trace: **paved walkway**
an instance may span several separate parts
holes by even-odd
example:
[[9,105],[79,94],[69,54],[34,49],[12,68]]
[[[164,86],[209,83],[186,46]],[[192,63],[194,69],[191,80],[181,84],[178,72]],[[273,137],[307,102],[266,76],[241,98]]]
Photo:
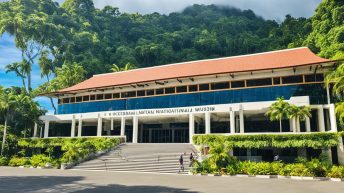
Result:
[[24,192],[28,193],[39,192],[51,192],[55,193],[68,192],[95,192],[104,193],[108,192],[123,193],[133,192],[154,193],[167,193],[171,192],[182,193],[197,193],[195,192],[216,193],[265,193],[344,193],[344,182],[314,181],[301,181],[286,179],[264,179],[250,178],[228,177],[217,177],[159,174],[130,173],[116,172],[87,171],[65,170],[56,170],[28,169],[18,168],[0,167],[0,193]]

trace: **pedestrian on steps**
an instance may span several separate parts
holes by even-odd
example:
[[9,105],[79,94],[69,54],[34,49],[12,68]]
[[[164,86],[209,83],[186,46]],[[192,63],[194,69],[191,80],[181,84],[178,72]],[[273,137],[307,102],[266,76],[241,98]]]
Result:
[[189,167],[191,167],[193,163],[194,159],[193,153],[191,151],[189,158]]
[[179,158],[179,162],[180,166],[178,173],[180,173],[180,171],[184,172],[184,168],[183,157],[185,153],[182,153]]

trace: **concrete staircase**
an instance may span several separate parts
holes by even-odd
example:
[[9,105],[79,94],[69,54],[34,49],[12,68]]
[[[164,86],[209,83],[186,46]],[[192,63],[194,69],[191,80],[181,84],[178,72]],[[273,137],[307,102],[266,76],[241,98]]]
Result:
[[123,171],[146,172],[169,173],[178,173],[179,167],[179,157],[181,153],[185,152],[186,154],[184,157],[184,172],[179,172],[182,174],[187,174],[189,170],[189,156],[190,152],[197,152],[193,145],[187,144],[161,144],[163,143],[155,144],[150,143],[144,144],[140,143],[138,144],[126,143],[120,145],[114,150],[107,153],[95,159],[87,161],[73,167],[72,169],[87,170],[115,171]]

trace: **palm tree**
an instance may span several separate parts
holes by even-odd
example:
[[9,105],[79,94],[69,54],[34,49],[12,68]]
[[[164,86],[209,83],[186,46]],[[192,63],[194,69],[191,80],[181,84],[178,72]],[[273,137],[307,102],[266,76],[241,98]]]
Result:
[[5,67],[6,69],[6,73],[13,72],[17,75],[16,76],[21,78],[22,82],[24,88],[26,89],[25,78],[26,78],[25,73],[22,68],[23,66],[21,62],[15,62],[11,64],[10,64]]
[[121,67],[116,64],[113,64],[112,68],[110,69],[114,72],[126,71],[138,68],[133,64],[129,63],[128,63],[123,67]]
[[294,132],[300,130],[300,121],[305,121],[307,117],[308,118],[311,117],[311,108],[308,106],[301,106],[291,105],[289,110],[289,114],[288,118],[293,119],[294,128]]
[[15,96],[11,93],[6,93],[0,86],[0,111],[1,113],[4,117],[4,130],[1,149],[0,155],[2,156],[3,154],[6,139],[7,131],[7,125],[10,118],[11,117],[13,108],[16,103],[14,102],[14,98]]
[[265,114],[265,115],[269,117],[271,121],[279,121],[280,127],[280,132],[282,132],[282,120],[288,118],[289,113],[289,109],[290,105],[288,102],[285,102],[283,97],[278,97],[276,102],[272,103],[268,110]]

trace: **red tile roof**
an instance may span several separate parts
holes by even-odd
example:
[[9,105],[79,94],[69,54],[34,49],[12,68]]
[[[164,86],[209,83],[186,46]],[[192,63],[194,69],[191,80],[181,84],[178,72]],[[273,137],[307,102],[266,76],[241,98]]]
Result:
[[82,82],[71,87],[60,90],[60,92],[66,92],[89,89],[124,85],[170,79],[188,77],[226,73],[231,73],[249,71],[253,71],[301,66],[311,64],[329,62],[330,60],[318,57],[306,47],[298,48],[290,49],[254,54],[222,58],[214,59],[202,60],[180,63],[138,69],[126,71],[95,75],[89,79]]

